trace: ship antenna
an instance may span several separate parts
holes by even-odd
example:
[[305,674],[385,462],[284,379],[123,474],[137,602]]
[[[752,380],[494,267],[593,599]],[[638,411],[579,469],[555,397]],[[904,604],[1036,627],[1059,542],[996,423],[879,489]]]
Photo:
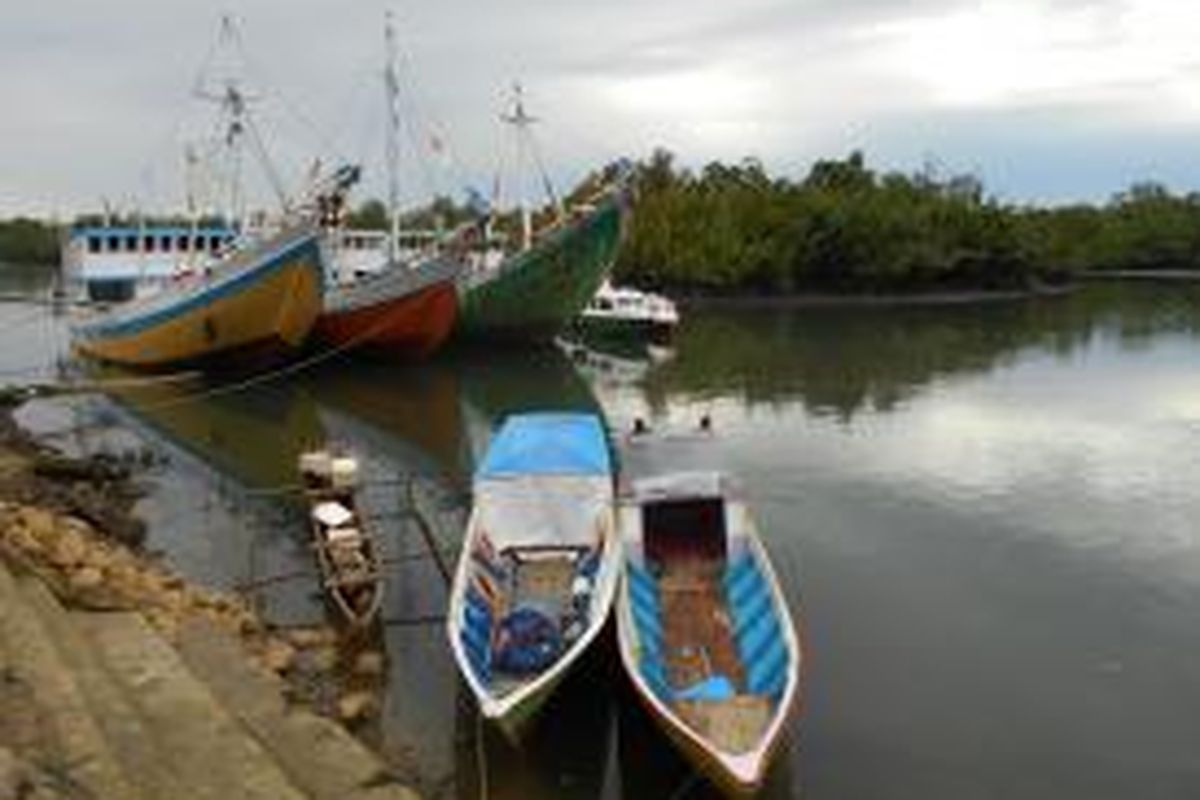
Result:
[[398,106],[399,86],[397,70],[396,40],[393,13],[389,10],[386,15],[385,28],[386,58],[384,77],[385,96],[388,120],[385,152],[388,180],[388,215],[389,223],[388,254],[389,264],[396,262],[398,251],[399,223],[399,196],[398,175],[400,115]]

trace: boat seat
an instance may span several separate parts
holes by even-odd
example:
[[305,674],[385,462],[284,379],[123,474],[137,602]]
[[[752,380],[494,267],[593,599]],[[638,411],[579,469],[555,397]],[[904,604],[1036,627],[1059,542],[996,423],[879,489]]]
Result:
[[466,592],[460,638],[469,663],[477,678],[481,683],[488,684],[491,679],[491,640],[493,616],[488,600],[472,585]]
[[673,692],[668,679],[663,651],[663,634],[661,618],[661,604],[654,578],[641,566],[631,561],[626,561],[626,578],[631,609],[641,648],[640,670],[644,679],[659,698],[667,701],[671,699]]
[[673,692],[673,699],[680,701],[704,700],[713,701],[720,701],[730,699],[737,694],[736,688],[727,676],[718,673],[711,675],[706,678],[691,685]]
[[746,690],[750,693],[775,697],[782,693],[787,681],[789,664],[789,652],[773,604],[770,586],[758,568],[750,554],[746,553],[730,564],[726,571],[724,582],[739,657],[745,669]]
[[336,527],[328,530],[326,534],[328,541],[331,546],[342,548],[359,546],[363,541],[363,536],[360,529],[353,527]]
[[336,527],[344,525],[355,517],[353,512],[340,502],[329,500],[317,504],[312,511],[312,516],[315,521],[327,527]]

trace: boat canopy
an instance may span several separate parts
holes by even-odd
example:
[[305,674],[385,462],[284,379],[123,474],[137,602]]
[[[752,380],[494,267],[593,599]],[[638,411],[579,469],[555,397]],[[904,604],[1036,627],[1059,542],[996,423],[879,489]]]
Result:
[[599,475],[526,475],[479,482],[475,492],[475,507],[477,523],[497,550],[502,551],[508,547],[527,548],[567,547],[576,548],[592,548],[600,543],[603,530],[601,523],[607,510],[611,508],[613,493],[611,478]]
[[672,473],[633,481],[633,496],[639,502],[710,498],[719,498],[730,494],[735,488],[729,477],[719,472],[711,471],[689,471]]
[[607,439],[599,418],[594,414],[547,412],[509,416],[492,443],[476,475],[477,481],[536,475],[610,476],[611,468]]

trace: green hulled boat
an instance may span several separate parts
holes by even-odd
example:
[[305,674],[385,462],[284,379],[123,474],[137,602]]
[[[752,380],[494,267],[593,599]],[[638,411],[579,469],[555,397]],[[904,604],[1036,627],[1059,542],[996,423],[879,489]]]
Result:
[[498,266],[474,271],[462,276],[459,283],[460,308],[458,334],[470,339],[550,338],[578,315],[595,293],[616,257],[628,204],[624,190],[613,190],[592,207],[576,212],[573,218],[542,234],[528,248],[507,257]]

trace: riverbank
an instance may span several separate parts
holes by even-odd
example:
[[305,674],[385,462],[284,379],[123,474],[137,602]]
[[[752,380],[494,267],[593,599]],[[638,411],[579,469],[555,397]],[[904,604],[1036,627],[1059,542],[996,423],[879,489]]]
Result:
[[1076,290],[1077,284],[1069,283],[1062,285],[1039,285],[1035,287],[1011,290],[953,290],[932,292],[861,294],[804,293],[761,295],[685,295],[672,298],[685,309],[773,308],[780,309],[817,307],[912,306],[937,306],[1018,301],[1033,298],[1065,296]]
[[[127,787],[137,797],[195,796],[234,797],[413,797],[390,778],[384,763],[328,717],[351,726],[369,725],[379,706],[386,659],[378,644],[365,637],[343,637],[327,626],[281,629],[266,625],[243,598],[196,586],[138,548],[145,534],[132,509],[140,494],[136,479],[141,454],[73,460],[40,444],[15,424],[12,404],[0,406],[0,640],[0,666],[9,678],[0,685],[0,797],[75,797],[72,780],[87,787]],[[163,725],[167,731],[143,731],[156,744],[135,746],[121,730],[117,706],[143,726]],[[155,705],[135,714],[143,688],[130,672],[160,669],[161,687],[146,687]],[[188,749],[208,746],[233,758],[226,764],[215,758],[200,771]],[[158,748],[153,761],[173,765],[156,778],[139,767],[148,747]],[[174,729],[196,731],[215,740],[186,745],[168,734]],[[256,783],[288,788],[285,795],[236,786]],[[78,774],[58,775],[82,758],[93,764]],[[174,709],[168,717],[155,718],[163,708]],[[163,792],[166,785],[189,793]]]
[[1077,279],[1087,281],[1133,281],[1156,282],[1200,282],[1200,270],[1164,269],[1148,269],[1144,270],[1086,270],[1078,273]]

